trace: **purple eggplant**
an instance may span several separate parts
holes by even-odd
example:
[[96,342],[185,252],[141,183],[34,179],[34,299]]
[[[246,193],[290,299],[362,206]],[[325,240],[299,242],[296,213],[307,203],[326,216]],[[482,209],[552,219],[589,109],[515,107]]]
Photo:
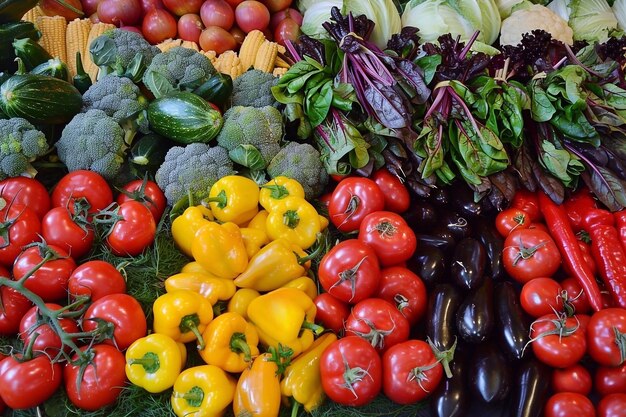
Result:
[[495,329],[497,339],[500,346],[509,359],[514,360],[522,359],[527,351],[525,348],[529,341],[529,329],[530,323],[519,302],[519,295],[512,283],[508,282],[501,282],[496,284],[494,291],[495,313],[496,324]]
[[440,213],[438,213],[438,226],[450,232],[457,241],[471,236],[472,232],[472,225],[466,218],[454,211],[442,209]]
[[473,353],[471,363],[468,370],[468,378],[469,386],[474,396],[480,399],[486,403],[493,403],[505,400],[510,391],[511,385],[511,370],[507,361],[497,345],[490,342],[479,344]]
[[474,224],[474,237],[484,246],[488,260],[487,267],[487,273],[493,280],[499,280],[503,278],[505,273],[502,257],[502,253],[504,246],[504,240],[496,230],[492,220],[482,218],[475,221]]
[[460,338],[466,342],[476,344],[485,341],[489,336],[494,326],[493,289],[493,284],[491,279],[486,279],[482,285],[476,289],[469,292],[457,310],[456,319],[456,327]]
[[435,285],[444,281],[446,274],[446,257],[442,250],[435,247],[423,246],[419,246],[412,256],[407,262],[407,267],[419,276],[427,287],[430,288],[434,287]]
[[428,232],[434,227],[437,222],[437,211],[433,205],[425,200],[416,199],[411,202],[410,208],[403,214],[403,216],[409,226],[416,232]]
[[[433,348],[440,352],[447,352],[453,354],[457,341],[456,329],[455,322],[456,312],[460,304],[462,296],[461,292],[455,287],[449,284],[438,284],[429,295],[429,300],[426,321],[426,333]],[[450,375],[449,363],[452,359],[449,354],[442,362],[446,375]]]
[[551,371],[549,367],[534,358],[520,361],[513,383],[513,390],[510,407],[512,417],[540,417],[548,397],[551,377]]
[[457,351],[453,360],[450,364],[452,374],[452,378],[444,378],[436,389],[429,398],[430,409],[433,417],[462,417],[466,415],[470,400],[470,393],[466,388],[465,380],[467,372],[466,369],[468,364],[466,358]]
[[465,238],[456,245],[450,266],[450,274],[452,283],[464,290],[472,290],[478,288],[483,282],[485,278],[485,270],[487,257],[484,247],[478,240],[471,238]]

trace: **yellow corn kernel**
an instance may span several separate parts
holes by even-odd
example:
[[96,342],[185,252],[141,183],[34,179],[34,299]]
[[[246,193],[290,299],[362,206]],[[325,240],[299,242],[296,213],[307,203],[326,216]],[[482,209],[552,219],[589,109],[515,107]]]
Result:
[[200,49],[197,43],[192,41],[183,40],[181,44],[181,46],[187,48],[192,49],[199,52],[200,50]]
[[30,22],[34,24],[38,23],[37,22],[37,18],[45,15],[39,6],[35,6],[35,7],[29,10],[21,19],[21,20]]
[[274,62],[274,66],[276,67],[288,69],[291,65],[286,61],[278,55],[275,60]]
[[171,38],[163,41],[156,45],[156,46],[161,52],[165,52],[175,47],[180,46],[181,46],[182,40],[178,39],[171,39]]
[[288,68],[277,67],[276,66],[272,72],[273,75],[277,77],[280,77],[285,74],[288,70]]
[[66,32],[67,22],[65,18],[61,16],[39,16],[36,24],[42,35],[39,41],[40,45],[44,47],[53,57],[58,57],[62,62],[67,62],[66,49]]
[[254,64],[254,68],[258,70],[270,73],[274,70],[274,63],[276,59],[278,52],[278,43],[272,42],[266,40],[259,48],[258,53],[255,59]]
[[234,79],[243,73],[243,68],[239,57],[235,51],[229,50],[219,55],[214,64],[216,70],[224,74],[230,75],[232,79]]
[[217,55],[215,51],[211,50],[212,51],[198,51],[207,57],[211,62],[215,67],[215,65],[217,59]]
[[278,44],[278,53],[281,54],[285,54],[286,52],[286,47],[282,45]]
[[76,53],[80,51],[83,62],[85,61],[88,54],[87,45],[90,31],[93,24],[89,18],[81,19],[78,18],[68,23],[66,31],[66,48],[67,64],[71,77],[76,76]]
[[253,30],[246,35],[240,48],[239,53],[239,57],[244,70],[245,71],[254,65],[256,57],[258,53],[261,46],[266,39],[264,35],[261,31],[257,30]]
[[110,30],[114,29],[116,26],[112,24],[100,22],[92,25],[85,50],[85,54],[82,58],[84,68],[86,73],[88,73],[93,82],[96,80],[99,69],[97,65],[94,64],[91,58],[91,54],[89,52],[89,47],[93,40],[99,36]]

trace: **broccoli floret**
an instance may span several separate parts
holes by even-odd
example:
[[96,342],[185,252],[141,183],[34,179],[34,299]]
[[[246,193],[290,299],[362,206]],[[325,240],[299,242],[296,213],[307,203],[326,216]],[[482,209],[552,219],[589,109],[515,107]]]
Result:
[[83,112],[93,109],[98,109],[103,111],[124,127],[127,132],[126,142],[129,143],[137,130],[139,130],[143,133],[149,133],[148,121],[145,112],[148,105],[148,101],[139,88],[130,79],[113,75],[107,75],[96,82],[83,94]]
[[306,198],[311,199],[320,196],[323,192],[328,182],[328,174],[320,158],[320,153],[312,145],[304,143],[291,142],[284,146],[280,151],[271,161],[267,168],[267,172],[272,179],[280,175],[295,179],[300,182],[304,189]]
[[207,197],[211,186],[219,179],[225,176],[235,174],[232,161],[229,159],[227,150],[219,146],[212,147],[203,143],[193,143],[183,147],[177,146],[171,148],[166,155],[163,163],[156,173],[155,180],[166,196],[169,204],[173,205],[183,198],[190,196],[194,204],[198,204],[202,199]]
[[31,164],[34,160],[43,155],[47,152],[49,148],[44,134],[38,130],[29,122],[25,119],[16,117],[8,119],[0,119],[0,180],[10,177],[18,176],[24,173],[34,173],[35,171]]
[[269,162],[280,150],[280,142],[283,136],[283,128],[282,115],[276,108],[269,106],[259,108],[253,107],[236,106],[227,110],[224,114],[224,124],[217,137],[218,144],[228,150],[230,158],[235,162],[245,167],[256,170],[265,168]]
[[141,81],[144,71],[154,58],[160,51],[156,46],[150,45],[141,34],[121,29],[112,29],[99,36],[93,40],[89,47],[89,51],[93,62],[99,67],[98,79],[108,74],[114,73],[119,76],[124,76],[129,78],[135,82]]
[[101,110],[97,109],[92,109],[84,113],[77,114],[63,129],[60,139],[56,143],[58,157],[67,167],[71,171],[83,169],[97,172],[107,179],[114,179],[119,172],[125,159],[125,153],[128,147],[125,141],[125,131],[114,119]]
[[278,81],[278,77],[266,72],[255,69],[252,69],[245,72],[241,75],[233,80],[233,90],[230,102],[230,106],[244,106],[259,107],[270,106],[277,107],[278,103],[272,94],[271,87],[277,85]]
[[183,47],[175,47],[157,55],[153,60],[146,70],[143,76],[143,82],[156,98],[161,97],[173,91],[192,91],[201,85],[217,72],[208,58],[204,55],[192,49]]

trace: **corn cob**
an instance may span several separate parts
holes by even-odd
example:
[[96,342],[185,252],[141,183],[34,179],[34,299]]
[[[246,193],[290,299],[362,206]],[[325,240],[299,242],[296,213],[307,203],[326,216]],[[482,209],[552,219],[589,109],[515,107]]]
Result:
[[58,57],[61,61],[65,63],[67,62],[66,48],[66,32],[67,22],[65,18],[61,16],[39,16],[36,25],[42,34],[39,43],[54,57]]
[[272,42],[266,40],[259,48],[254,63],[254,67],[255,69],[270,73],[274,70],[274,63],[276,59],[278,52],[278,43]]
[[241,64],[240,60],[236,52],[231,50],[223,53],[219,55],[214,64],[215,69],[221,73],[229,75],[234,79],[243,73],[243,68]]
[[288,68],[279,67],[275,67],[273,71],[272,72],[273,75],[277,77],[280,77],[285,74],[288,70]]
[[66,47],[67,65],[72,77],[76,74],[76,53],[80,51],[83,62],[86,62],[86,57],[89,53],[87,49],[87,44],[90,31],[93,24],[90,19],[80,19],[78,18],[68,23],[66,31]]
[[182,40],[178,39],[171,39],[171,38],[163,41],[156,45],[156,46],[161,52],[165,52],[175,47],[180,46],[181,46]]
[[246,35],[240,48],[239,53],[239,57],[244,71],[248,70],[252,66],[254,65],[259,49],[263,43],[266,39],[264,35],[261,31],[257,30],[253,30]]
[[38,23],[37,22],[37,18],[45,15],[39,6],[35,6],[35,7],[31,9],[23,16],[21,20],[26,21],[28,21],[34,24]]
[[200,51],[198,44],[192,41],[183,40],[181,44],[181,46],[187,48],[192,49],[196,51]]
[[216,52],[211,50],[212,51],[201,51],[199,52],[206,56],[210,60],[213,65],[215,65],[217,58]]
[[286,69],[290,68],[290,64],[278,55],[275,60],[274,63],[275,69],[276,67],[280,68],[284,68]]
[[87,42],[85,49],[85,54],[82,58],[84,68],[86,73],[89,74],[90,78],[94,81],[96,80],[99,69],[93,62],[90,55],[89,50],[90,45],[93,40],[107,31],[115,28],[116,26],[112,24],[104,23],[100,22],[92,25]]

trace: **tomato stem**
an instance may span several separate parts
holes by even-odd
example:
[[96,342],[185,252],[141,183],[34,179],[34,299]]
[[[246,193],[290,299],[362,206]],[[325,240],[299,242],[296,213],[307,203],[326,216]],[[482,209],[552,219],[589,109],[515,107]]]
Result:
[[621,366],[626,360],[626,333],[621,333],[617,327],[613,327],[613,329],[615,336],[615,342],[619,349],[620,353],[620,362],[621,363],[616,366]]
[[339,279],[331,286],[329,290],[340,285],[346,281],[350,281],[351,287],[351,297],[349,301],[353,301],[352,300],[356,292],[356,283],[357,275],[358,271],[363,263],[367,258],[365,255],[356,265],[349,269],[343,271],[339,273]]
[[343,374],[344,382],[342,386],[347,389],[353,394],[356,399],[358,396],[354,388],[355,384],[361,381],[367,376],[373,379],[368,370],[364,369],[360,367],[350,368],[347,360],[342,352],[341,354],[344,365],[344,372]]
[[427,338],[427,341],[431,348],[435,356],[442,365],[447,378],[452,378],[453,375],[450,367],[450,363],[453,360],[457,344],[457,340],[455,336],[455,340],[452,346],[448,349],[442,351],[436,348],[436,347],[430,338]]

